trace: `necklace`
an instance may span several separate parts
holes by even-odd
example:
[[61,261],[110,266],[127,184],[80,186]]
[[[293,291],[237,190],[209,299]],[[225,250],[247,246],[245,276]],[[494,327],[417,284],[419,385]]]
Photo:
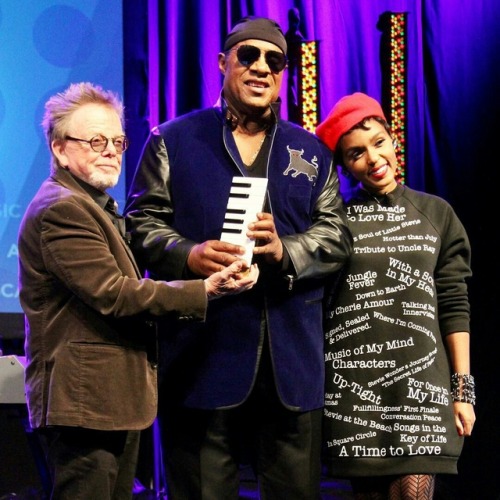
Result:
[[245,163],[245,165],[250,166],[253,164],[258,155],[262,148],[264,142],[266,138],[266,134],[264,134],[257,148],[254,152],[248,163]]
[[384,195],[382,195],[382,198],[377,197],[371,193],[369,193],[371,197],[375,200],[378,205],[382,205],[381,199],[382,200]]
[[382,200],[384,200],[386,196],[386,194],[384,193],[380,196],[379,197],[375,196],[372,192],[367,189],[363,187],[362,188],[362,189],[364,192],[368,194],[368,196],[372,198],[378,205],[382,205]]

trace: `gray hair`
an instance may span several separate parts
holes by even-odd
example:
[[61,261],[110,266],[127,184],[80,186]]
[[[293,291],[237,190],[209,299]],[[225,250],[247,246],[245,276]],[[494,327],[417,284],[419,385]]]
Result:
[[[63,140],[67,134],[68,126],[72,114],[78,109],[84,105],[89,104],[99,104],[110,107],[116,111],[120,119],[122,126],[124,126],[124,106],[118,95],[111,91],[104,90],[101,86],[93,84],[89,82],[72,83],[67,89],[50,97],[45,104],[45,111],[43,119],[41,123],[44,131],[49,149],[52,152],[51,143],[55,140]],[[51,171],[54,172],[59,166],[54,155],[52,154],[51,161]]]

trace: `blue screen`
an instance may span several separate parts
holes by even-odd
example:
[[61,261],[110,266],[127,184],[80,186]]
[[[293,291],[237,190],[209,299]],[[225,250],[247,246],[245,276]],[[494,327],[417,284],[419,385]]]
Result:
[[[21,313],[18,295],[17,235],[21,219],[28,204],[42,182],[49,174],[49,153],[41,127],[45,101],[52,95],[64,89],[72,82],[89,81],[116,92],[123,98],[122,2],[118,0],[66,0],[62,3],[52,0],[1,0],[0,5],[0,313]],[[122,165],[122,176],[119,185],[109,192],[123,208],[125,188],[125,165]]]

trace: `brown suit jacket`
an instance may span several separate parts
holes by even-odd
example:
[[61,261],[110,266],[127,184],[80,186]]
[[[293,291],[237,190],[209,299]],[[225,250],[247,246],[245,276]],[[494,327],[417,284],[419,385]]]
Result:
[[27,359],[25,374],[26,393],[31,427],[36,428],[51,425],[78,426],[101,430],[139,430],[148,427],[154,420],[157,410],[156,315],[175,315],[181,320],[204,321],[207,301],[203,280],[164,282],[142,278],[130,250],[106,213],[66,170],[59,170],[54,176],[45,180],[27,209],[21,224],[18,241],[19,261],[20,302],[25,314],[26,328],[25,351]]

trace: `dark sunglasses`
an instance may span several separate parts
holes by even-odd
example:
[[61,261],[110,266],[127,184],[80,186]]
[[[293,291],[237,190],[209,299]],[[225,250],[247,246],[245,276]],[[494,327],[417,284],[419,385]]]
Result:
[[[250,45],[242,45],[237,48],[237,57],[239,62],[244,66],[249,67],[260,58],[261,51],[258,47]],[[276,74],[281,72],[286,67],[287,59],[283,53],[271,50],[264,53],[265,60],[271,71]]]

